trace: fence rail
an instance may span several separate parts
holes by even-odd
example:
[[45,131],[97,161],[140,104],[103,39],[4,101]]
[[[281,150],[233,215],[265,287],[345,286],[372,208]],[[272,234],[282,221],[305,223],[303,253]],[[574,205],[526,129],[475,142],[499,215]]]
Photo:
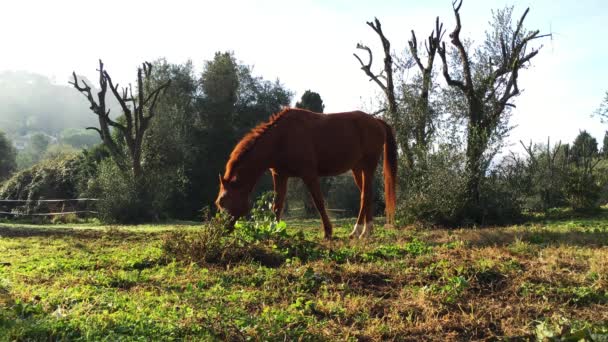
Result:
[[[88,210],[88,209],[85,203],[85,210],[79,210],[76,205],[80,203],[95,202],[99,200],[95,198],[79,198],[75,199],[40,199],[30,200],[8,199],[0,199],[0,215],[15,216],[52,216],[87,214],[98,214],[98,212],[94,210]],[[46,208],[47,212],[35,212],[41,207]],[[10,207],[9,203],[15,203],[18,205],[11,208],[7,208]],[[61,202],[69,204],[60,205]]]
[[0,202],[11,202],[18,203],[31,202],[29,203],[38,202],[59,202],[80,201],[97,201],[100,199],[90,198],[80,198],[78,199],[54,199],[44,200],[40,199],[36,200],[16,200],[4,199],[0,199]]

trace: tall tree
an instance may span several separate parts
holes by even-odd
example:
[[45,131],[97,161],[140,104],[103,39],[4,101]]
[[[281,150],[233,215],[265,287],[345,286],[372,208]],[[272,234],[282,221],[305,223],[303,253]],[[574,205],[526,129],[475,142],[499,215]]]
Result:
[[[114,84],[109,74],[104,68],[103,62],[99,59],[99,84],[100,90],[97,94],[97,101],[93,96],[91,87],[83,80],[79,81],[75,71],[71,84],[88,99],[92,111],[98,117],[99,127],[87,127],[91,129],[97,131],[117,166],[125,173],[131,173],[136,183],[140,180],[143,174],[142,161],[142,148],[146,130],[150,127],[150,122],[155,115],[155,111],[159,96],[170,85],[170,81],[151,89],[150,78],[152,71],[152,63],[145,62],[137,71],[137,83],[134,95],[132,86],[119,88],[119,84]],[[107,107],[106,95],[108,88],[120,105],[123,113],[123,120],[113,120],[110,116],[110,111]],[[125,143],[127,150],[126,155],[121,147]],[[116,130],[119,134],[112,134],[111,129]]]
[[165,90],[164,96],[159,99],[156,110],[160,115],[154,116],[146,133],[143,149],[143,157],[149,172],[153,173],[157,191],[164,193],[159,202],[168,216],[176,218],[193,218],[202,206],[199,193],[192,186],[199,175],[194,169],[194,163],[199,153],[204,147],[195,139],[197,131],[198,119],[196,104],[196,99],[200,94],[200,86],[191,61],[180,64],[169,63],[164,59],[160,59],[153,62],[153,68],[150,81],[153,88],[170,81],[172,85]]
[[[383,63],[383,67],[378,75],[372,71],[373,57],[373,53],[369,47],[360,43],[357,44],[357,49],[365,50],[368,55],[368,62],[364,63],[362,59],[355,53],[353,53],[354,57],[359,61],[362,70],[371,80],[375,82],[385,95],[386,103],[386,116],[392,124],[398,123],[406,127],[411,127],[408,117],[398,118],[398,105],[395,91],[394,76],[394,66],[393,57],[390,50],[391,43],[386,37],[382,29],[381,23],[376,17],[373,22],[366,22],[368,26],[374,30],[380,39],[383,49],[384,56]],[[410,144],[410,139],[409,128],[402,131],[402,137],[398,142],[401,150],[405,157],[405,169],[410,169],[413,167],[414,159],[412,150]]]
[[[416,159],[421,159],[428,149],[432,137],[435,131],[435,120],[437,113],[431,104],[431,93],[434,89],[433,74],[434,61],[444,32],[442,24],[436,19],[435,28],[424,42],[425,54],[422,53],[415,32],[411,30],[411,38],[408,42],[410,56],[405,57],[408,61],[400,65],[394,61],[400,59],[390,53],[390,42],[382,30],[381,22],[376,17],[374,22],[366,22],[380,38],[384,54],[384,63],[383,68],[379,74],[375,74],[372,70],[373,55],[371,49],[366,45],[358,44],[357,48],[367,51],[369,59],[368,63],[364,63],[358,55],[354,54],[361,66],[362,71],[376,83],[385,95],[386,103],[387,118],[395,129],[399,137],[398,141],[405,160],[405,172],[415,167]],[[420,70],[420,76],[410,83],[404,81],[401,87],[403,93],[399,96],[396,92],[394,71],[408,69],[414,65]]]
[[[449,36],[456,51],[451,66],[448,61],[445,42],[437,49],[443,63],[443,75],[448,85],[454,88],[464,99],[464,117],[467,123],[466,169],[467,179],[465,207],[473,209],[472,215],[479,204],[481,181],[491,158],[483,158],[490,144],[500,140],[506,135],[510,107],[514,107],[512,100],[520,94],[518,79],[519,74],[538,53],[539,49],[529,48],[529,43],[539,37],[539,30],[529,31],[524,28],[523,23],[530,9],[525,10],[515,26],[512,25],[512,8],[495,11],[491,31],[486,32],[486,39],[481,47],[472,52],[465,45],[461,39],[460,34],[462,27],[460,12],[462,1],[454,0],[453,9],[457,25]],[[450,66],[457,70],[450,72]]]
[[324,113],[324,105],[320,95],[317,93],[310,90],[306,90],[302,96],[300,101],[296,102],[295,107],[300,108],[307,109],[319,113]]
[[[239,62],[231,52],[217,52],[212,60],[206,62],[199,83],[201,91],[195,103],[198,115],[194,143],[198,148],[188,177],[192,183],[190,189],[197,192],[198,203],[202,206],[212,204],[217,192],[217,174],[222,173],[230,153],[235,144],[243,135],[260,122],[266,120],[271,115],[290,103],[292,94],[277,80],[273,82],[265,80],[261,77],[252,75],[251,67]],[[258,189],[267,190],[271,188],[271,177],[262,177],[258,185]]]
[[598,144],[596,139],[590,135],[587,131],[583,130],[577,136],[574,141],[570,150],[570,157],[577,167],[586,167],[592,163],[594,159],[598,156]]
[[596,139],[585,131],[581,131],[573,143],[570,149],[569,154],[571,165],[568,176],[568,181],[565,187],[568,201],[570,205],[573,209],[590,209],[595,207],[599,204],[597,200],[599,199],[601,189],[598,182],[597,175],[594,170],[600,161]]
[[435,28],[428,37],[424,44],[426,53],[426,63],[424,64],[420,56],[418,42],[414,30],[411,31],[412,36],[408,43],[411,55],[420,71],[421,75],[420,83],[418,93],[412,97],[406,97],[406,99],[411,99],[410,116],[411,130],[413,134],[415,143],[414,148],[418,155],[426,153],[435,130],[436,111],[431,105],[430,96],[433,89],[433,69],[435,57],[438,50],[444,33],[443,25],[437,16],[435,24]]
[[6,136],[4,132],[0,131],[0,182],[6,179],[15,171],[17,167],[16,160],[16,151],[12,144]]
[[603,157],[608,157],[608,131],[606,131],[603,139],[602,148],[601,152]]

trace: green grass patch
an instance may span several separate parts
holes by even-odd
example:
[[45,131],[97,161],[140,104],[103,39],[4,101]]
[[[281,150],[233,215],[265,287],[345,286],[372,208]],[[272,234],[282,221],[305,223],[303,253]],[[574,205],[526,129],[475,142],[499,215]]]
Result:
[[260,220],[242,225],[231,235],[213,231],[214,224],[184,223],[132,226],[104,226],[97,223],[42,225],[0,223],[0,341],[28,340],[398,340],[407,337],[416,340],[442,340],[449,336],[455,340],[561,338],[599,340],[606,337],[608,317],[608,251],[606,243],[597,239],[608,232],[608,225],[603,219],[589,218],[509,227],[451,231],[376,228],[373,238],[366,240],[348,240],[352,219],[336,223],[336,240],[324,242],[319,221],[290,221],[282,223]]

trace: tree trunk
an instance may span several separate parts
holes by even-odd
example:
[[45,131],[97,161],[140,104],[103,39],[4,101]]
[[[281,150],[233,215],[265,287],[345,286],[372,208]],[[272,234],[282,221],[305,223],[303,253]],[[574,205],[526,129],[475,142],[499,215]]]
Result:
[[472,96],[469,100],[469,105],[471,109],[469,115],[470,121],[467,128],[467,137],[466,160],[465,168],[466,174],[466,181],[465,204],[464,209],[471,218],[480,223],[482,214],[480,207],[480,183],[483,178],[485,170],[483,166],[483,155],[487,146],[489,134],[487,125],[485,126],[480,118],[484,117],[483,106],[477,101]]

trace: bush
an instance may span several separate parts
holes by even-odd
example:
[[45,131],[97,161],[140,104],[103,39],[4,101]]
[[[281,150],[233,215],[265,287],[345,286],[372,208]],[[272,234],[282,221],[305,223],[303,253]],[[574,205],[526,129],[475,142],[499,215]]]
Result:
[[466,178],[463,170],[464,160],[462,154],[456,153],[445,147],[438,152],[430,155],[424,165],[420,165],[410,174],[400,174],[400,185],[401,192],[399,196],[397,215],[397,219],[401,224],[418,223],[425,225],[453,225],[462,224],[462,207]]
[[465,158],[463,154],[448,146],[443,146],[436,152],[428,155],[426,160],[418,165],[414,171],[409,174],[401,174],[401,192],[397,214],[397,218],[402,224],[415,223],[424,225],[459,226],[466,226],[476,224],[502,224],[511,223],[520,219],[522,208],[518,190],[519,188],[518,179],[513,179],[504,165],[500,164],[486,175],[482,180],[481,184],[479,205],[475,207],[465,207],[466,182],[467,178],[464,170]]
[[129,224],[164,219],[166,218],[165,210],[171,194],[172,182],[161,174],[149,172],[137,182],[130,173],[123,173],[111,159],[107,158],[100,162],[97,177],[90,182],[89,187],[90,191],[97,194],[100,200],[98,206],[100,218],[103,222],[114,223],[125,223]]
[[508,224],[518,222],[523,218],[522,211],[522,204],[518,193],[508,178],[498,170],[493,170],[484,180],[481,186],[480,197],[481,195],[480,208],[475,208],[481,212],[481,224],[485,225],[490,224]]
[[187,262],[193,262],[212,263],[221,261],[225,258],[225,254],[229,247],[235,241],[224,238],[226,232],[225,228],[229,220],[229,216],[218,214],[212,219],[204,223],[202,227],[194,231],[178,230],[170,232],[163,237],[162,249],[165,256],[174,259]]
[[12,209],[17,212],[40,211],[44,212],[58,210],[48,203],[37,203],[38,199],[70,199],[77,198],[87,191],[88,180],[95,174],[95,167],[81,152],[56,158],[51,160],[47,160],[16,174],[4,183],[0,189],[0,199],[26,200],[33,201]]
[[206,221],[198,230],[179,230],[168,233],[164,236],[162,248],[166,258],[188,262],[224,264],[229,263],[255,261],[269,267],[275,267],[280,265],[288,259],[293,257],[304,258],[314,250],[313,243],[305,240],[302,234],[291,236],[287,234],[285,221],[277,222],[271,209],[271,203],[272,193],[266,193],[257,200],[252,211],[251,217],[238,221],[233,232],[229,234],[226,228],[231,218],[223,213],[219,213],[210,220]]
[[592,210],[598,207],[599,205],[600,194],[601,188],[596,179],[595,175],[580,168],[572,167],[568,175],[569,182],[565,183],[565,192],[568,205],[573,209],[577,211],[585,211]]

